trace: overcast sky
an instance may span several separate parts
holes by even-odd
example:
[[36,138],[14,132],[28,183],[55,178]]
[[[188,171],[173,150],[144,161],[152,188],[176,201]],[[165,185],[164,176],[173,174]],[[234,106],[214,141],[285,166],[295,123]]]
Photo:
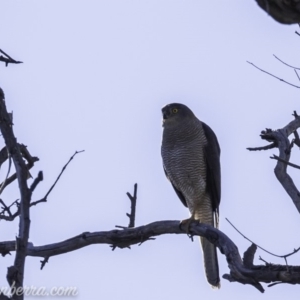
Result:
[[[275,161],[268,158],[279,151],[275,149],[264,152],[248,152],[245,147],[265,145],[258,135],[265,128],[279,129],[292,120],[291,113],[299,108],[299,90],[283,83],[257,70],[245,61],[250,61],[270,72],[296,84],[300,84],[294,72],[276,60],[273,54],[290,64],[300,66],[299,52],[300,38],[294,33],[298,26],[285,26],[277,23],[258,7],[254,0],[206,1],[163,0],[139,1],[120,0],[110,1],[2,1],[0,24],[1,41],[0,48],[17,60],[24,61],[23,65],[0,65],[0,86],[5,91],[7,108],[14,113],[14,130],[19,142],[26,144],[31,154],[41,159],[31,172],[34,177],[42,169],[45,179],[36,190],[33,200],[43,197],[63,166],[76,150],[85,150],[70,165],[47,202],[32,208],[30,241],[37,245],[58,242],[86,231],[112,230],[115,225],[127,225],[130,204],[125,192],[132,192],[134,183],[139,183],[136,226],[160,220],[181,220],[188,217],[188,211],[180,202],[163,172],[160,153],[161,135],[161,107],[170,102],[181,102],[188,106],[215,131],[221,147],[222,195],[220,210],[220,229],[234,241],[242,254],[250,244],[237,233],[224,219],[229,219],[248,237],[263,247],[277,254],[285,254],[300,246],[299,234],[300,218],[293,204],[274,176]],[[96,245],[50,259],[44,270],[40,271],[40,259],[28,257],[26,262],[25,285],[56,287],[77,286],[79,293],[76,299],[143,299],[147,300],[180,299],[298,299],[300,287],[281,284],[267,289],[264,296],[252,287],[221,280],[221,289],[217,291],[211,289],[204,276],[202,254],[197,240],[193,243],[184,235],[169,235],[128,249],[111,251],[109,245]],[[13,240],[18,232],[18,221],[10,223],[1,221],[1,240]],[[1,287],[6,286],[7,267],[13,264],[14,253],[0,260]],[[8,204],[18,198],[16,184],[5,191],[1,198]],[[260,264],[259,256],[272,263],[285,263],[259,250],[254,263]],[[225,257],[219,253],[220,276],[229,272]],[[299,150],[294,148],[291,159],[295,163],[300,161]],[[299,253],[288,259],[289,264],[299,264]],[[300,171],[290,170],[297,185]],[[1,168],[1,177],[6,173],[6,168]]]

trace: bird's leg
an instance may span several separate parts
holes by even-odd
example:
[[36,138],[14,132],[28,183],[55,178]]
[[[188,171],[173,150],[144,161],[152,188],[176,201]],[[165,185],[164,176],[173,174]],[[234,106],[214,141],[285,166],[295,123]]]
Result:
[[185,219],[181,221],[179,226],[181,230],[184,230],[183,227],[185,227],[185,230],[188,236],[190,237],[193,242],[193,236],[190,231],[190,226],[193,221],[195,221],[194,213],[193,213],[190,218],[186,219]]

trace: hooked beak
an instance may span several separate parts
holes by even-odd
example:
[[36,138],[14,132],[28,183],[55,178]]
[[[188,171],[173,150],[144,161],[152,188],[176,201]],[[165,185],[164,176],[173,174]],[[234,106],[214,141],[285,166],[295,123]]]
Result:
[[164,125],[168,117],[168,115],[166,111],[163,111],[162,115],[163,115],[162,125],[164,128]]
[[168,120],[169,115],[168,111],[163,111],[162,115],[163,113],[163,120],[164,122],[167,118]]

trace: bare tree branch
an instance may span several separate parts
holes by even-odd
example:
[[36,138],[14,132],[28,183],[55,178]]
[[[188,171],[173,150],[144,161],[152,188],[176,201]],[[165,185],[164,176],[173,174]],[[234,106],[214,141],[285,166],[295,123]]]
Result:
[[277,163],[274,171],[277,178],[285,190],[293,201],[299,213],[300,213],[300,193],[294,183],[292,179],[287,172],[287,166],[290,165],[296,168],[296,165],[289,163],[291,148],[290,142],[288,136],[294,133],[295,139],[294,143],[296,143],[298,135],[297,130],[300,126],[300,118],[294,110],[293,116],[296,118],[288,124],[282,128],[275,131],[268,129],[262,132],[260,136],[263,139],[276,144],[279,150],[279,156],[274,156],[270,158],[277,158]]
[[[221,253],[225,255],[227,260],[230,273],[222,277],[232,282],[238,282],[244,284],[249,284],[257,288],[262,293],[264,290],[260,282],[268,283],[277,282],[300,284],[300,267],[289,266],[289,273],[286,265],[254,265],[253,260],[256,249],[251,245],[244,255],[248,256],[247,263],[244,264],[237,247],[225,234],[212,226],[194,221],[190,226],[190,231],[192,235],[202,236],[206,238],[220,249]],[[186,228],[180,228],[180,221],[159,221],[142,226],[117,230],[94,232],[85,232],[74,237],[61,242],[40,246],[34,246],[32,243],[28,243],[27,252],[27,256],[40,257],[46,258],[45,263],[50,257],[77,250],[84,247],[95,244],[101,244],[116,245],[120,248],[127,248],[132,245],[136,245],[149,240],[154,237],[165,234],[186,234]],[[0,252],[4,255],[15,250],[15,241],[9,241],[5,242],[0,242]]]
[[286,63],[280,59],[275,55],[273,54],[274,57],[279,61],[285,65],[294,69],[295,70],[300,70],[300,68],[294,67]]
[[[22,144],[18,144],[23,158],[26,159],[27,162],[26,167],[28,171],[28,178],[32,177],[31,176],[29,172],[29,170],[33,167],[35,162],[39,161],[39,159],[40,158],[31,156],[26,146]],[[3,185],[3,189],[13,182],[16,178],[17,180],[17,174],[15,173],[9,177],[0,184],[2,187]],[[9,157],[6,147],[5,147],[1,150],[0,155],[0,165],[2,165]]]
[[131,202],[131,213],[126,213],[126,214],[129,219],[129,223],[128,227],[126,227],[118,225],[114,226],[117,228],[123,228],[123,229],[127,228],[131,228],[135,227],[135,214],[136,210],[137,192],[137,183],[135,183],[134,186],[134,193],[133,197],[128,191],[126,194],[130,200]]
[[80,150],[82,151],[75,151],[75,153],[70,157],[69,161],[65,164],[57,178],[46,194],[43,198],[37,201],[36,201],[34,205],[35,205],[41,202],[46,202],[47,200],[47,198],[59,180],[63,173],[66,169],[69,164],[74,158],[77,154],[84,152],[84,150]]
[[298,86],[286,81],[285,80],[274,75],[258,67],[254,64],[251,62],[247,61],[247,63],[248,63],[256,68],[261,71],[281,81],[282,82],[283,82],[294,87],[299,88],[300,88],[300,86]]
[[284,163],[290,166],[295,168],[300,169],[300,166],[297,165],[284,160],[279,157],[275,155],[274,155],[269,158],[274,159]]
[[[30,215],[29,211],[31,198],[31,192],[27,185],[28,170],[22,156],[20,148],[17,142],[12,129],[12,121],[6,109],[3,92],[0,88],[0,129],[4,139],[6,146],[15,166],[18,182],[21,197],[20,202],[20,212],[19,233],[16,239],[16,252],[14,265],[8,269],[7,278],[11,285],[14,283],[14,286],[18,289],[23,288],[24,270],[27,246],[29,236],[30,222]],[[13,295],[13,299],[22,300],[24,296],[22,292],[19,296],[18,294]]]
[[41,271],[43,269],[46,264],[47,262],[48,264],[49,258],[50,257],[45,257],[44,260],[40,261],[41,263]]
[[3,213],[7,212],[10,217],[12,216],[10,209],[10,207],[6,206],[6,205],[2,199],[0,199],[0,203],[3,205],[2,210],[1,214],[2,213]]
[[9,154],[7,150],[8,156],[9,164],[6,177],[5,178],[3,182],[0,187],[0,194],[2,194],[3,190],[4,190],[6,185],[5,185],[7,180],[10,173],[11,167],[11,162],[12,162],[10,154]]
[[[12,221],[17,217],[20,215],[21,209],[20,211],[20,206],[18,202],[18,200],[16,200],[9,206],[5,206],[3,207],[1,212],[0,213],[0,220]],[[76,151],[71,157],[58,176],[54,183],[43,198],[39,200],[30,202],[30,207],[35,206],[40,203],[45,202],[47,202],[47,198],[55,186],[68,165],[73,159],[77,154],[82,152],[84,151]],[[37,177],[32,184],[30,188],[31,192],[33,192],[36,186],[39,182],[43,180],[43,175],[41,171],[40,171]],[[25,147],[27,154],[25,155],[26,159],[28,159],[29,163],[25,166],[29,166],[27,165],[31,164],[33,165],[34,160],[35,161],[39,159],[35,157],[31,157],[31,156],[27,150],[26,146],[25,146],[21,144],[20,143],[21,147]],[[11,207],[15,205],[13,204],[17,204],[17,210],[13,213],[10,211]],[[9,215],[5,215],[5,212],[9,213],[7,214]],[[3,201],[1,200],[3,203],[5,205]]]
[[0,61],[6,62],[5,63],[6,67],[7,67],[9,63],[15,64],[19,64],[24,62],[14,60],[14,59],[7,54],[2,50],[0,48],[0,53],[4,54],[2,55],[0,55]]
[[131,202],[131,212],[129,215],[128,213],[126,214],[129,218],[129,223],[128,227],[130,228],[135,227],[135,214],[136,210],[137,192],[137,182],[134,186],[134,193],[133,197],[128,191],[127,194],[127,195]]
[[33,192],[37,186],[43,179],[43,172],[41,171],[39,171],[38,175],[35,179],[33,183],[32,183],[30,187],[30,191]]
[[[0,213],[0,220],[3,219],[3,220],[12,221],[19,213],[15,216],[14,215],[11,211],[11,206],[12,208],[15,204],[17,206],[17,210],[19,210],[19,199],[18,199],[13,202],[13,203],[8,206],[4,203],[4,201],[1,202],[3,205],[2,211]],[[5,212],[9,213],[8,214],[8,216],[5,215]]]
[[276,143],[271,143],[271,144],[265,146],[259,147],[250,148],[252,147],[245,148],[248,150],[251,151],[259,151],[272,149],[277,147]]
[[298,73],[296,69],[294,69],[294,70],[299,81],[300,81],[300,78]]
[[[281,255],[275,254],[269,251],[258,245],[251,240],[247,237],[240,231],[226,218],[225,218],[230,225],[244,238],[250,242],[254,245],[262,250],[267,253],[271,255],[279,258],[283,258],[286,259],[288,257],[293,255],[299,251],[300,251],[300,247],[299,247],[296,249],[295,249],[290,253],[283,255]],[[252,260],[253,262],[253,259]]]

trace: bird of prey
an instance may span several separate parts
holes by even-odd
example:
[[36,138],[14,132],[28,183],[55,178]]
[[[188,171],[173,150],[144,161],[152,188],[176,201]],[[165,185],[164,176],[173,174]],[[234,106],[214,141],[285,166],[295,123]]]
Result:
[[[161,151],[164,170],[167,177],[170,181],[177,195],[181,201],[189,210],[191,214],[191,218],[182,222],[189,222],[194,220],[214,226],[218,229],[219,217],[219,209],[221,188],[220,161],[220,148],[215,134],[210,127],[198,119],[188,107],[182,104],[176,103],[172,103],[162,108],[163,120],[163,133]],[[219,271],[216,247],[203,237],[200,238],[204,257],[204,266],[207,279],[211,286],[219,288],[220,284]]]
[[300,1],[298,0],[256,0],[257,4],[271,16],[277,21],[283,24],[295,24],[300,23]]

